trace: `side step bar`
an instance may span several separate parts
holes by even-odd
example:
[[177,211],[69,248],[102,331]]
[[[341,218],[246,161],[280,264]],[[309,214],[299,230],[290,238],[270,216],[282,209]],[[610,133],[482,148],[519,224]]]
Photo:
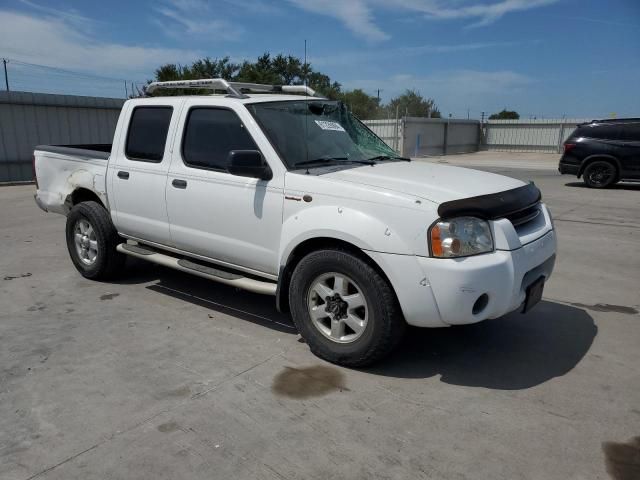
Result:
[[144,245],[121,243],[116,248],[118,252],[191,274],[221,283],[260,294],[275,295],[276,293],[277,284],[272,282],[259,280],[245,277],[237,273],[219,269],[213,266],[209,266],[194,262],[184,258],[177,258],[173,256],[162,253],[153,249],[147,248]]

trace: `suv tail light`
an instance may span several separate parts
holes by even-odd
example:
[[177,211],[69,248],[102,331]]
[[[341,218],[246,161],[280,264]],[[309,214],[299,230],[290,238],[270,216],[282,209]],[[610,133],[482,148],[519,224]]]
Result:
[[563,148],[564,146],[564,153],[567,153],[577,146],[576,145],[575,143],[564,143]]

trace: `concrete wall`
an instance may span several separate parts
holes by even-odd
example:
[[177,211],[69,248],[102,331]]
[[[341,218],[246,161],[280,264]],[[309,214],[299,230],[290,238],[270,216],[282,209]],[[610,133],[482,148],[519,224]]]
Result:
[[41,144],[72,144],[111,143],[120,110],[125,100],[121,99],[45,94],[22,92],[0,92],[0,182],[21,181],[32,180],[32,154],[35,146]]

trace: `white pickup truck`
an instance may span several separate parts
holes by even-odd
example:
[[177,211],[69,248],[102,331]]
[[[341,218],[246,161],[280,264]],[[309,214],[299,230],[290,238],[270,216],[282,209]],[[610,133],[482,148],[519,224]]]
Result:
[[35,149],[36,201],[42,210],[66,215],[66,236],[69,254],[80,274],[91,279],[107,278],[121,272],[126,256],[132,256],[257,293],[275,295],[278,309],[289,311],[300,334],[315,354],[333,363],[360,367],[381,359],[397,345],[406,325],[437,327],[474,323],[520,309],[527,311],[541,298],[544,282],[552,275],[557,242],[551,217],[536,186],[500,175],[401,158],[339,102],[316,97],[309,87],[241,84],[212,79],[150,84],[149,92],[172,88],[212,89],[215,94],[153,97],[129,100],[123,107],[111,145],[40,146]]

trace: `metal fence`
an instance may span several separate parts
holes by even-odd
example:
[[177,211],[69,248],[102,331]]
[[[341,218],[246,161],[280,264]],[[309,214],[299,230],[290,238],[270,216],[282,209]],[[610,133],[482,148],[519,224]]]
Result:
[[475,120],[439,119],[404,117],[404,118],[384,120],[365,120],[364,122],[390,146],[403,155],[412,157],[444,155],[473,152],[481,149],[500,151],[560,153],[565,140],[570,136],[577,124],[590,121],[589,119],[575,118],[528,120],[490,120],[482,124]]
[[478,151],[480,142],[480,122],[475,120],[440,119],[408,117],[404,118],[403,155],[412,157],[431,156],[465,153]]
[[399,119],[379,120],[365,120],[364,123],[386,142],[389,146],[402,155],[412,157],[445,155],[450,154],[474,152],[478,150],[481,138],[480,133],[480,122],[473,120],[441,119],[411,117],[404,117]]
[[586,119],[565,119],[517,120],[490,120],[484,124],[484,139],[483,146],[488,150],[520,152],[540,152],[557,153],[561,151],[563,143],[573,131],[577,124],[590,121]]
[[[27,181],[32,179],[31,159],[34,147],[40,144],[72,144],[111,143],[119,113],[124,102],[122,99],[18,92],[0,92],[0,182]],[[482,125],[476,120],[441,119],[405,117],[396,119],[364,120],[365,124],[401,155],[415,157],[473,152],[481,149],[523,152],[558,152],[577,124],[589,120],[583,119],[506,120],[491,120]]]
[[390,147],[399,153],[401,153],[402,147],[403,129],[404,125],[403,119],[397,119],[372,120],[364,120],[363,122]]
[[27,181],[32,179],[32,168],[31,163],[34,146],[41,144],[84,144],[111,143],[120,111],[125,100],[121,99],[46,94],[22,92],[0,92],[0,182]]

